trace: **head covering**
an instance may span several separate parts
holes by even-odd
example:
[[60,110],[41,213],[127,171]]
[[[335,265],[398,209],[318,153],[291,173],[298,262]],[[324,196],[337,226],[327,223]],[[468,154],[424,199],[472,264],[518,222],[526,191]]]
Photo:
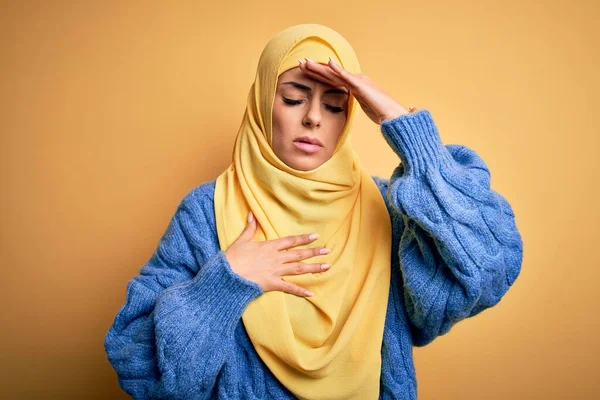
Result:
[[248,210],[252,211],[259,224],[254,240],[261,241],[314,232],[320,234],[320,238],[308,245],[297,246],[293,249],[323,246],[331,248],[331,253],[306,259],[305,263],[327,262],[333,266],[326,272],[284,276],[284,280],[311,290],[315,296],[303,297],[279,291],[268,291],[251,301],[242,314],[242,321],[258,354],[279,381],[300,399],[378,399],[381,365],[381,348],[390,283],[391,224],[385,203],[377,186],[369,174],[364,171],[349,141],[350,129],[358,108],[356,99],[349,93],[347,120],[331,158],[316,168],[305,171],[292,168],[278,158],[272,148],[272,112],[278,77],[283,72],[298,65],[297,59],[307,57],[317,62],[327,63],[330,56],[351,73],[360,73],[360,67],[354,50],[340,34],[325,26],[317,24],[302,24],[289,27],[269,40],[260,57],[256,75],[247,99],[247,106],[234,146],[231,165],[217,178],[214,198],[217,229],[221,249],[226,250],[237,238],[246,225]]

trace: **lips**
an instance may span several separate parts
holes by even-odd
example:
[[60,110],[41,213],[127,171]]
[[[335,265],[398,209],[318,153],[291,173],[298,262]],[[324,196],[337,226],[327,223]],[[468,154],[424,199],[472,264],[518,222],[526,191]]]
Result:
[[312,154],[317,152],[322,149],[322,147],[318,145],[307,143],[305,142],[295,141],[294,144],[297,148],[305,153]]
[[295,139],[294,142],[298,142],[310,144],[315,145],[322,147],[323,147],[323,145],[320,141],[319,139],[313,137],[307,136],[302,136]]

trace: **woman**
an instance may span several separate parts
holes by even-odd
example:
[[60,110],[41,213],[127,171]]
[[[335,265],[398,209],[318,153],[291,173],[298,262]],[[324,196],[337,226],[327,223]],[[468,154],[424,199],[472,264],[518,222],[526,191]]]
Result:
[[[428,110],[409,112],[362,74],[352,46],[339,33],[317,23],[289,27],[272,38],[262,53],[233,151],[232,164],[214,181],[201,184],[185,195],[152,257],[127,286],[127,298],[104,339],[108,358],[117,372],[121,387],[135,398],[204,399],[212,398],[415,399],[417,388],[411,346],[423,346],[445,333],[457,322],[496,304],[520,274],[522,243],[509,202],[490,188],[490,173],[482,159],[466,146],[443,144]],[[389,180],[366,174],[348,141],[358,104],[380,128],[385,139],[401,161]]]

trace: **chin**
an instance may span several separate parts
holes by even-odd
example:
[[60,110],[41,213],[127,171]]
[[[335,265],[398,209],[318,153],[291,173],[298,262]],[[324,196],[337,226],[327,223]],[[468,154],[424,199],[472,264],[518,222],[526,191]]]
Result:
[[299,170],[306,171],[314,169],[321,165],[324,162],[321,160],[307,159],[311,157],[302,157],[305,159],[299,158],[295,158],[291,160],[286,160],[285,163],[292,168]]

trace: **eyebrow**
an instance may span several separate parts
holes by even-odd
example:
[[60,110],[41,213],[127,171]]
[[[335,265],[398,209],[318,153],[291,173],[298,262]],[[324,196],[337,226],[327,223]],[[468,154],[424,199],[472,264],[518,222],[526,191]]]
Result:
[[[290,85],[300,90],[306,91],[307,92],[311,92],[312,90],[310,87],[295,81],[287,81],[289,82],[284,82],[281,84]],[[341,89],[329,89],[324,92],[326,94],[332,93],[330,94],[347,94],[349,93],[345,90]]]

